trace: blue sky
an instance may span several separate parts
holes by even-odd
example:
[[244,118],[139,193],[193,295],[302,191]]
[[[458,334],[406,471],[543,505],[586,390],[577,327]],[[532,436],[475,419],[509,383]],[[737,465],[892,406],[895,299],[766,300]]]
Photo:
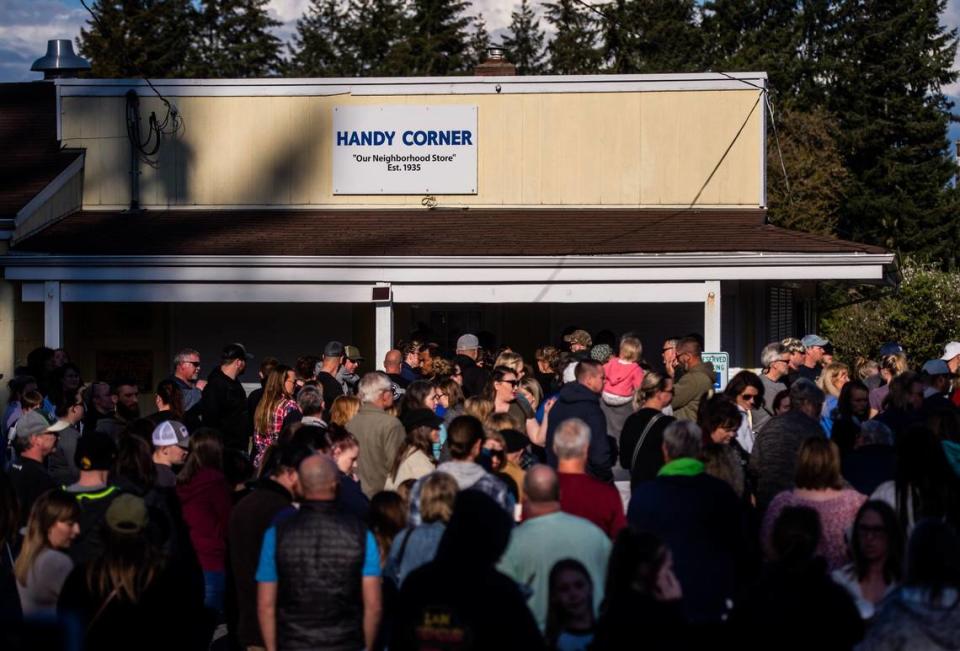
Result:
[[[57,38],[75,39],[88,16],[78,0],[0,0],[0,81],[22,81],[40,78],[38,74],[30,72],[29,67],[35,59],[44,54],[47,40]],[[508,25],[511,11],[520,0],[479,0],[472,2],[473,12],[483,14],[489,31],[496,34]],[[293,30],[295,22],[309,4],[309,0],[269,0],[269,10],[282,24],[278,31],[282,38],[288,37]],[[948,27],[960,27],[960,0],[950,0],[941,22]],[[960,82],[946,89],[947,93],[959,105],[954,109],[960,114]],[[960,139],[960,125],[952,125],[950,132],[950,142]],[[960,68],[960,56],[954,65]]]

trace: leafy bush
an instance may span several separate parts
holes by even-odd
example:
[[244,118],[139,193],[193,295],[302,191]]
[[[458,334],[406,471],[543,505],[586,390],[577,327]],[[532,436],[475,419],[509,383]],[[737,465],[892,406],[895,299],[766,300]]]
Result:
[[886,341],[896,341],[904,347],[912,365],[919,367],[927,360],[940,357],[946,342],[960,339],[960,273],[941,271],[929,264],[908,260],[901,267],[902,281],[897,289],[879,299],[848,306],[824,315],[821,321],[821,328],[834,344],[841,359],[852,362],[858,356],[877,358],[880,346]]

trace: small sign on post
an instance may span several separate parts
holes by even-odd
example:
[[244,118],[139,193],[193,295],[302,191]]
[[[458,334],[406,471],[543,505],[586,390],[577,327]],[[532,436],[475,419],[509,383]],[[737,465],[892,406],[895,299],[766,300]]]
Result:
[[704,363],[712,363],[714,371],[714,383],[713,387],[715,391],[722,391],[725,387],[729,379],[729,354],[725,352],[706,352],[702,354],[701,358]]

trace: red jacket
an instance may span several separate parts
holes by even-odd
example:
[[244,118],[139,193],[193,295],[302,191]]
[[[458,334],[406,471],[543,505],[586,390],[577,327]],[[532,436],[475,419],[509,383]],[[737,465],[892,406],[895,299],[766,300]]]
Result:
[[230,489],[222,472],[208,468],[202,468],[189,483],[177,485],[176,490],[182,506],[183,517],[188,527],[191,540],[203,571],[225,571],[226,541],[231,506]]

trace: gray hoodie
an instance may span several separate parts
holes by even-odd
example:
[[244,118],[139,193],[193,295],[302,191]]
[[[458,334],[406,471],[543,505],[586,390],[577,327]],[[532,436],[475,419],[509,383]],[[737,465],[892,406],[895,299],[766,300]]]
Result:
[[947,588],[938,600],[931,600],[927,591],[916,588],[902,587],[883,601],[865,639],[856,647],[857,651],[931,651],[960,649],[960,594],[955,590]]
[[[440,464],[434,472],[443,472],[453,477],[461,491],[470,489],[480,491],[487,495],[508,512],[512,520],[515,502],[504,483],[489,473],[480,465],[471,461],[451,461]],[[409,525],[414,526],[421,524],[419,509],[420,493],[423,481],[430,475],[418,479],[410,494]]]

